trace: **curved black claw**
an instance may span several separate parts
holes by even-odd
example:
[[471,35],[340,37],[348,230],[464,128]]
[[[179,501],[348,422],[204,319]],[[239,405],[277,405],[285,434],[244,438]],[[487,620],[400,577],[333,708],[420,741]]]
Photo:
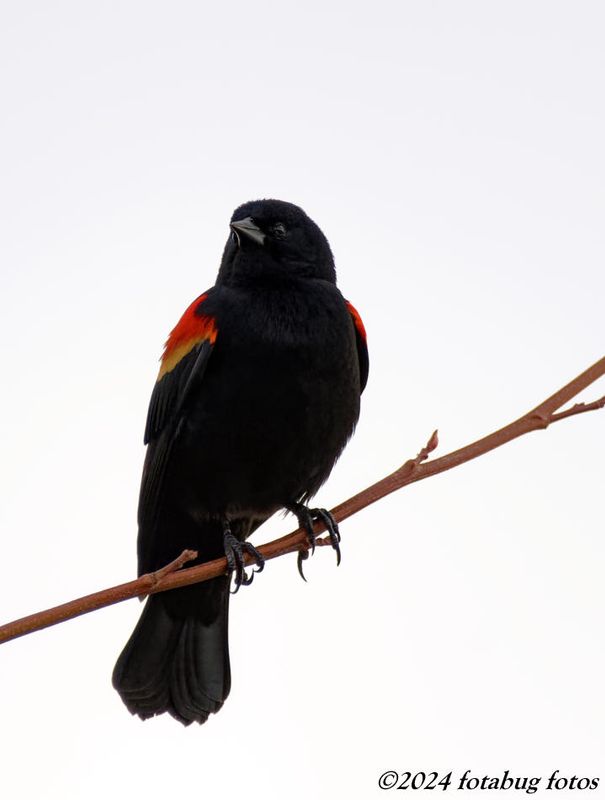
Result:
[[[301,503],[296,503],[287,507],[297,518],[300,527],[304,529],[307,535],[312,555],[314,552],[317,538],[314,531],[314,522],[321,520],[324,524],[328,533],[331,545],[335,551],[337,556],[337,567],[341,562],[341,557],[340,544],[341,538],[338,525],[332,514],[325,509],[319,508],[315,508],[311,509]],[[303,562],[307,559],[309,554],[307,549],[303,549],[298,552],[297,566],[300,576],[306,581],[303,570]]]
[[[234,580],[235,588],[232,593],[236,593],[242,585],[246,586],[252,584],[254,572],[261,572],[264,568],[265,560],[261,553],[251,544],[247,542],[242,542],[234,536],[228,527],[224,532],[224,549],[229,569],[234,573]],[[252,570],[249,574],[246,572],[244,558],[245,554],[249,554],[254,559],[256,568]]]
[[341,562],[341,554],[340,545],[341,537],[338,525],[332,514],[328,511],[324,509],[313,509],[312,513],[316,513],[323,521],[326,527],[332,548],[335,550],[337,559],[337,566],[339,566]]
[[304,548],[298,551],[297,561],[297,565],[298,571],[302,579],[306,582],[308,582],[304,574],[303,566],[303,562],[308,559],[309,555],[307,549]]

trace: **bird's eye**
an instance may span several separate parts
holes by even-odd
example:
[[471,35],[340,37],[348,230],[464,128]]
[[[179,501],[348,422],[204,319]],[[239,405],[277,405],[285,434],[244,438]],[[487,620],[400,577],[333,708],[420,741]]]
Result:
[[284,224],[279,222],[272,226],[271,231],[272,235],[277,239],[284,239],[287,233],[286,228]]

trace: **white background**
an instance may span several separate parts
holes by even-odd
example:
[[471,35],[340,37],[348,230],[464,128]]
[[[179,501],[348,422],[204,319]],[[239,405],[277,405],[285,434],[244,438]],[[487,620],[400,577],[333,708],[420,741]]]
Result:
[[[414,456],[437,426],[442,455],[523,414],[604,354],[605,10],[600,2],[287,2],[5,2],[0,19],[1,111],[0,463],[1,618],[7,620],[134,577],[137,502],[147,404],[164,338],[190,301],[214,282],[232,208],[249,199],[273,196],[300,204],[324,228],[335,253],[342,292],[360,309],[369,332],[371,371],[357,434],[316,500],[329,508]],[[4,645],[0,651],[1,795],[7,798],[323,798],[384,798],[376,780],[386,769],[547,776],[552,772],[600,778],[605,795],[603,413],[591,413],[525,437],[472,463],[403,490],[344,523],[342,567],[325,550],[308,563],[308,585],[297,579],[294,556],[274,562],[231,605],[232,693],[222,711],[204,726],[184,729],[168,716],[144,723],[130,717],[109,682],[113,665],[141,610],[134,600]],[[257,544],[293,529],[292,520],[278,518],[255,534]],[[603,381],[583,396],[592,400],[605,392]]]

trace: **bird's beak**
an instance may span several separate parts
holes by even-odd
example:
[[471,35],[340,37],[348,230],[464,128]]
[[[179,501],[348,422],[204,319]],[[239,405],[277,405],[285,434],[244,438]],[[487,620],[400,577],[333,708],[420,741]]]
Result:
[[230,223],[231,229],[237,237],[238,245],[240,244],[240,234],[250,239],[260,245],[264,245],[265,235],[255,223],[251,217],[248,217],[243,219],[234,221]]

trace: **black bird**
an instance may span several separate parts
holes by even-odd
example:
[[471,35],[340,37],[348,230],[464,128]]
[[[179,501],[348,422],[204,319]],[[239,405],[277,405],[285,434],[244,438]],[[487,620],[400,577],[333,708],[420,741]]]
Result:
[[[190,305],[168,338],[149,408],[145,434],[147,449],[139,500],[138,569],[140,575],[163,567],[187,548],[198,550],[197,564],[226,555],[235,573],[235,586],[252,581],[242,566],[244,552],[251,552],[262,569],[260,554],[245,539],[278,509],[289,509],[305,527],[313,544],[312,521],[323,518],[338,556],[339,529],[324,509],[308,509],[307,502],[325,481],[355,428],[369,368],[364,328],[358,313],[337,288],[333,255],[321,229],[297,206],[273,199],[245,203],[234,212],[216,283]],[[166,712],[184,724],[205,722],[209,714],[219,711],[231,688],[227,632],[230,577],[224,577],[150,596],[138,624],[115,665],[112,682],[130,711],[143,719]]]

